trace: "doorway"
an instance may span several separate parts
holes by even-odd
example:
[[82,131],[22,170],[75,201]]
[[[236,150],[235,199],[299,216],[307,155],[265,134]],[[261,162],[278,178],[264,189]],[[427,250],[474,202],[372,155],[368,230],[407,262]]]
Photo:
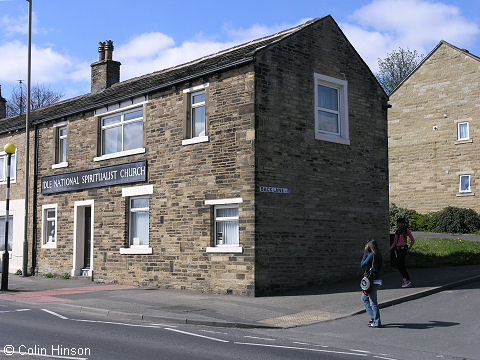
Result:
[[93,254],[94,216],[94,201],[92,200],[75,202],[74,219],[74,238],[73,261],[72,276],[79,276],[92,277],[93,273]]

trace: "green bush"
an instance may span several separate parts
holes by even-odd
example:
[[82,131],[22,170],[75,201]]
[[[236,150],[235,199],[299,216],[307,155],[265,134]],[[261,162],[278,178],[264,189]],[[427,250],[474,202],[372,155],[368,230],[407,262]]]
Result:
[[65,273],[61,276],[63,280],[64,278],[65,280],[70,279],[70,274],[69,273]]
[[448,207],[444,209],[437,213],[437,223],[435,227],[435,232],[458,233],[473,233],[480,229],[480,217],[478,213],[471,209],[460,208],[452,207]]
[[397,228],[397,219],[400,218],[404,218],[406,222],[407,227],[411,226],[410,225],[410,213],[408,209],[399,207],[393,203],[392,203],[389,210],[390,222],[390,232],[395,232]]
[[426,214],[421,214],[413,210],[409,210],[410,220],[410,230],[415,231],[430,232],[435,230],[437,223],[437,213],[434,212]]
[[44,275],[46,279],[47,278],[52,278],[55,276],[51,273],[48,273]]
[[21,269],[18,269],[15,273],[15,275],[22,275],[22,273],[23,273]]

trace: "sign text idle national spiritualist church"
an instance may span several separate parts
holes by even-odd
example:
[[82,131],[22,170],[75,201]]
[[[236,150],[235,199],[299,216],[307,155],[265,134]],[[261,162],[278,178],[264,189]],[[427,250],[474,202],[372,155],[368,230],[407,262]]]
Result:
[[49,194],[95,188],[137,182],[143,182],[147,180],[147,164],[145,160],[137,162],[99,168],[88,170],[69,173],[43,177],[42,180],[42,194]]

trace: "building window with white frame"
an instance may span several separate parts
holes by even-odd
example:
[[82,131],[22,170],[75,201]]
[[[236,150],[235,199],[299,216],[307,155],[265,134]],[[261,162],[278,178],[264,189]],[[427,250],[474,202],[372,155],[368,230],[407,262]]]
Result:
[[67,126],[60,126],[56,128],[57,134],[57,155],[56,162],[57,164],[66,163],[67,161]]
[[57,239],[57,205],[44,205],[42,208],[43,213],[42,215],[43,219],[42,224],[43,229],[42,230],[42,247],[56,247]]
[[315,100],[315,139],[350,145],[349,134],[348,109],[348,81],[324,75],[318,74],[314,74],[315,88],[314,92]]
[[460,175],[459,192],[462,193],[467,193],[471,192],[471,175]]
[[197,92],[190,93],[190,111],[189,138],[194,138],[204,136],[206,135],[206,123],[205,112],[206,108],[205,97],[205,90]]
[[469,138],[469,122],[462,122],[457,124],[457,140],[459,141],[464,140],[468,140]]
[[[7,179],[7,157],[8,155],[4,152],[0,152],[0,183],[6,183]],[[11,155],[10,177],[10,181],[13,182],[16,180],[16,151],[15,153]]]
[[230,246],[239,246],[239,209],[238,205],[218,205],[214,207],[214,236],[215,246],[221,246],[225,245]]
[[[5,222],[6,216],[0,216],[0,251],[4,251],[5,249]],[[13,237],[13,216],[9,215],[8,230],[9,228],[8,237],[8,251],[12,251]]]
[[130,247],[135,246],[149,246],[149,197],[133,197],[129,199],[129,243]]
[[101,155],[113,154],[130,150],[139,149],[143,147],[143,108],[130,110],[101,118]]

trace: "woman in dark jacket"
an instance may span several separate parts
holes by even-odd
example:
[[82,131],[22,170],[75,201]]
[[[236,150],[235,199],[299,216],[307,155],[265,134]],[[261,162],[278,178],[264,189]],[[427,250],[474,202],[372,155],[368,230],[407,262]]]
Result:
[[371,267],[374,274],[373,283],[367,293],[362,292],[362,300],[370,319],[369,326],[377,328],[381,326],[380,314],[378,306],[377,295],[378,286],[382,286],[382,281],[380,275],[382,264],[382,257],[375,240],[371,240],[365,245],[364,254],[361,262],[361,266],[364,271],[368,271]]

